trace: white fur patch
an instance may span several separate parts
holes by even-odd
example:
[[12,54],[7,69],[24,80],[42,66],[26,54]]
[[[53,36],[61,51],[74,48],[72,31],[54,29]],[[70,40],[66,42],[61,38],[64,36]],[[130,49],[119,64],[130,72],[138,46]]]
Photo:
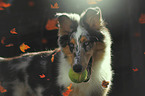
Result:
[[44,91],[44,88],[40,86],[35,89],[37,96],[43,96],[42,92]]
[[25,83],[21,83],[17,80],[15,81],[14,82],[14,86],[13,90],[14,90],[13,96],[26,96],[26,92],[27,90],[25,85],[23,84]]
[[78,42],[81,35],[86,35],[87,33],[87,32],[83,27],[79,26],[78,25],[77,31],[74,37],[75,37],[76,41]]
[[63,53],[61,53],[60,60],[60,64],[58,64],[59,66],[58,72],[59,71],[58,77],[57,81],[58,79],[57,83],[58,81],[58,85],[63,86],[67,86],[71,83],[72,83],[69,78],[68,74],[71,67],[69,63],[68,63],[64,57]]

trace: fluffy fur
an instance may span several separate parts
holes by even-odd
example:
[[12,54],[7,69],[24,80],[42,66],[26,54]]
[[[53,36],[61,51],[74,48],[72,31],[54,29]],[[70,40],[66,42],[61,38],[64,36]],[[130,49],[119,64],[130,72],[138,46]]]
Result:
[[[59,48],[53,51],[47,51],[32,53],[28,53],[21,56],[16,57],[12,58],[0,58],[0,81],[2,82],[2,86],[7,89],[7,93],[0,93],[1,95],[8,96],[62,96],[62,93],[65,92],[67,87],[72,83],[72,92],[70,92],[69,96],[106,96],[109,91],[111,83],[112,78],[111,59],[111,38],[107,28],[105,26],[102,17],[100,9],[98,8],[89,8],[80,15],[76,14],[70,14],[64,13],[58,14],[59,30],[58,34],[59,38],[58,40]],[[70,80],[68,73],[70,68],[73,68],[74,71],[80,73],[87,69],[88,73],[87,80],[81,83],[75,83]],[[109,85],[105,88],[101,85],[104,80],[109,81]],[[51,60],[54,55],[54,61],[52,62]],[[44,74],[46,75],[43,78],[40,76]]]

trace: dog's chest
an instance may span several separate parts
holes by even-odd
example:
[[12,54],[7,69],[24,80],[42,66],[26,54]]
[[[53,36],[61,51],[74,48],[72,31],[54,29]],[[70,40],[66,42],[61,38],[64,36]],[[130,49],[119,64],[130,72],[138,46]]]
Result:
[[[96,91],[100,90],[96,88],[99,88],[94,84],[90,84],[93,82],[89,82],[87,83],[72,83],[72,85],[71,90],[72,90],[69,95],[70,96],[92,96],[92,95],[94,92],[95,96],[99,96],[100,95],[95,95],[99,93]],[[65,89],[64,88],[63,92],[66,92],[67,88],[66,86]]]
[[74,83],[74,86],[72,88],[73,91],[70,93],[70,96],[91,96],[91,94],[94,89],[93,90],[93,85],[92,85],[89,83],[80,83],[82,84],[78,84],[77,87]]
[[86,90],[88,88],[85,89],[86,88],[79,87],[74,87],[73,86],[72,91],[69,96],[85,96],[89,93],[86,92],[88,91]]
[[63,86],[64,88],[63,92],[64,92],[66,91],[68,86],[71,84],[72,84],[72,85],[71,89],[74,91],[71,91],[69,96],[92,96],[89,94],[93,93],[91,92],[98,89],[94,89],[97,88],[95,84],[94,84],[92,80],[91,80],[88,82],[78,83],[74,83],[70,80],[68,75],[69,71],[69,70],[71,67],[62,57],[60,64],[59,65],[59,69],[58,80],[57,82],[59,86]]

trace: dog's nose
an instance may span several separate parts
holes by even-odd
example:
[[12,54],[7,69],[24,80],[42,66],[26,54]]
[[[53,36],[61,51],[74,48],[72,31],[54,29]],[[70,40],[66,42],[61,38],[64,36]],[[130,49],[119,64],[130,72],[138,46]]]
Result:
[[81,72],[83,68],[82,69],[82,65],[77,64],[73,66],[73,67],[74,72],[78,72],[77,73]]

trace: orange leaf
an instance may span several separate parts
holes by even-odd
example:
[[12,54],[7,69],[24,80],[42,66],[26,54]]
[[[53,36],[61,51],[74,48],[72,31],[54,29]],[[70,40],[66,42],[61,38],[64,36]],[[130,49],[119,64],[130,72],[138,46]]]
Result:
[[61,51],[62,50],[58,50],[56,53],[52,54],[51,62],[54,62],[54,57],[57,53]]
[[54,30],[59,28],[56,26],[57,22],[57,19],[50,19],[52,20],[48,20],[46,26],[45,25],[46,30]]
[[63,95],[64,96],[69,96],[70,92],[72,91],[71,86],[72,88],[72,84],[71,84],[66,88],[69,90],[65,90],[67,91],[62,93]]
[[51,62],[54,62],[54,55],[52,55]]
[[49,81],[51,79],[46,79]]
[[4,3],[3,2],[3,7],[5,7],[6,8],[11,6],[11,4],[7,3],[8,4]]
[[106,80],[102,81],[102,86],[105,88],[107,88],[109,84],[109,81],[104,81]]
[[139,23],[141,24],[145,24],[145,14],[141,14],[140,18],[139,19]]
[[6,47],[10,47],[15,45],[11,43],[7,45],[4,46]]
[[48,43],[47,42],[47,39],[43,38],[42,38],[41,42],[44,44]]
[[34,2],[33,1],[29,1],[28,4],[31,8],[32,7],[34,6]]
[[23,52],[26,52],[24,51],[30,48],[29,46],[24,44],[23,42],[20,46],[20,50]]
[[40,78],[45,78],[45,75],[43,74],[38,76],[40,76]]
[[4,10],[5,9],[0,7],[0,10]]
[[7,92],[6,88],[5,90],[0,84],[0,92],[2,93]]
[[136,32],[134,33],[135,37],[140,37],[141,34],[138,32]]
[[58,3],[55,3],[54,6],[51,4],[51,8],[54,9],[58,9],[59,8]]
[[134,68],[132,69],[134,72],[138,71],[138,68]]
[[11,6],[11,4],[3,2],[4,1],[0,0],[0,10],[4,10],[5,9],[1,7],[5,7],[6,8]]
[[2,44],[6,44],[5,43],[4,41],[7,39],[4,37],[2,37],[1,42]]
[[16,31],[15,33],[16,29],[14,27],[11,31],[10,29],[10,33],[13,34],[18,34]]
[[69,84],[71,85],[66,88],[70,90],[72,86],[72,84]]

